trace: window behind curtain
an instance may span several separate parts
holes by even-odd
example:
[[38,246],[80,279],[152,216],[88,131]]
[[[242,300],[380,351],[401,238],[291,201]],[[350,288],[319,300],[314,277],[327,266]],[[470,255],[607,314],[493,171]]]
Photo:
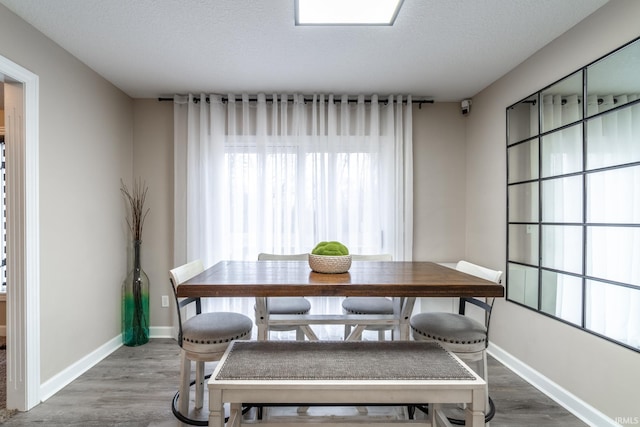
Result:
[[[340,240],[345,242],[353,253],[380,253],[385,246],[383,224],[385,213],[380,204],[391,206],[392,202],[383,200],[379,183],[380,171],[379,153],[367,151],[367,144],[346,144],[335,152],[328,152],[312,141],[303,143],[273,138],[259,150],[256,144],[246,142],[238,147],[229,142],[225,145],[225,157],[223,175],[228,180],[222,197],[228,210],[225,220],[229,225],[230,235],[227,248],[230,259],[253,259],[258,252],[265,252],[289,254],[310,251],[319,239]],[[318,206],[330,206],[324,213]],[[329,234],[328,230],[335,230],[337,234]]]

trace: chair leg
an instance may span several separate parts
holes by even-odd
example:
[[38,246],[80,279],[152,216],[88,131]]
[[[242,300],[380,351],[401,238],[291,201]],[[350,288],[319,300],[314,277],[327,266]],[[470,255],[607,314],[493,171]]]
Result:
[[178,407],[181,414],[185,416],[188,414],[189,402],[190,379],[191,371],[191,362],[186,356],[186,352],[183,350],[181,350],[181,380],[178,403]]
[[305,339],[305,335],[303,330],[299,327],[297,327],[296,330],[296,340],[299,341],[304,341]]
[[378,341],[385,341],[385,331],[386,330],[382,329],[378,331]]
[[484,350],[482,359],[480,363],[482,364],[482,378],[485,380],[486,384],[486,388],[485,392],[486,396],[485,409],[485,414],[488,414],[490,409],[489,399],[488,380],[488,373],[487,354]]
[[195,408],[200,410],[203,406],[204,388],[204,361],[196,361],[196,368],[195,397]]

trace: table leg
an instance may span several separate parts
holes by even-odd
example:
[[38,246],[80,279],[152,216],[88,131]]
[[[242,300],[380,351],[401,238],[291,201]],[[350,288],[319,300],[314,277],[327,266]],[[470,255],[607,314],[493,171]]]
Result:
[[306,336],[309,341],[318,341],[319,339],[312,329],[309,325],[299,325],[300,328]]
[[345,338],[345,341],[359,341],[362,339],[362,335],[365,329],[365,325],[355,325],[352,329],[350,334]]

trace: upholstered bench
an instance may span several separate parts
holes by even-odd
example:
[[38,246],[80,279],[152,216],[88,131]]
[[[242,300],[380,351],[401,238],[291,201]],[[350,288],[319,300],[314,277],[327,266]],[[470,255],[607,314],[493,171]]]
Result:
[[[434,342],[395,341],[233,341],[209,379],[209,426],[223,427],[225,415],[223,405],[230,402],[229,426],[235,427],[258,422],[254,420],[244,420],[241,411],[243,404],[253,403],[298,406],[321,404],[325,406],[360,405],[403,405],[420,402],[430,404],[429,419],[426,425],[439,426],[451,426],[440,410],[440,403],[466,403],[465,416],[467,427],[484,426],[485,382],[455,356]],[[323,420],[321,426],[340,425],[344,420]],[[384,424],[418,423],[417,419],[387,422]],[[282,425],[282,421],[275,424],[266,419],[258,423],[268,425]],[[292,423],[300,421],[292,415]],[[372,424],[362,420],[362,424]]]

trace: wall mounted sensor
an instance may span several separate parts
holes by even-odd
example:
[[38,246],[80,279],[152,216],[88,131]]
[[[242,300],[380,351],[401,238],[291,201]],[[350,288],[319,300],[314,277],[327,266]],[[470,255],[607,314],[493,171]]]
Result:
[[467,116],[470,112],[471,105],[472,101],[470,99],[466,99],[466,100],[461,101],[461,109],[462,115]]

